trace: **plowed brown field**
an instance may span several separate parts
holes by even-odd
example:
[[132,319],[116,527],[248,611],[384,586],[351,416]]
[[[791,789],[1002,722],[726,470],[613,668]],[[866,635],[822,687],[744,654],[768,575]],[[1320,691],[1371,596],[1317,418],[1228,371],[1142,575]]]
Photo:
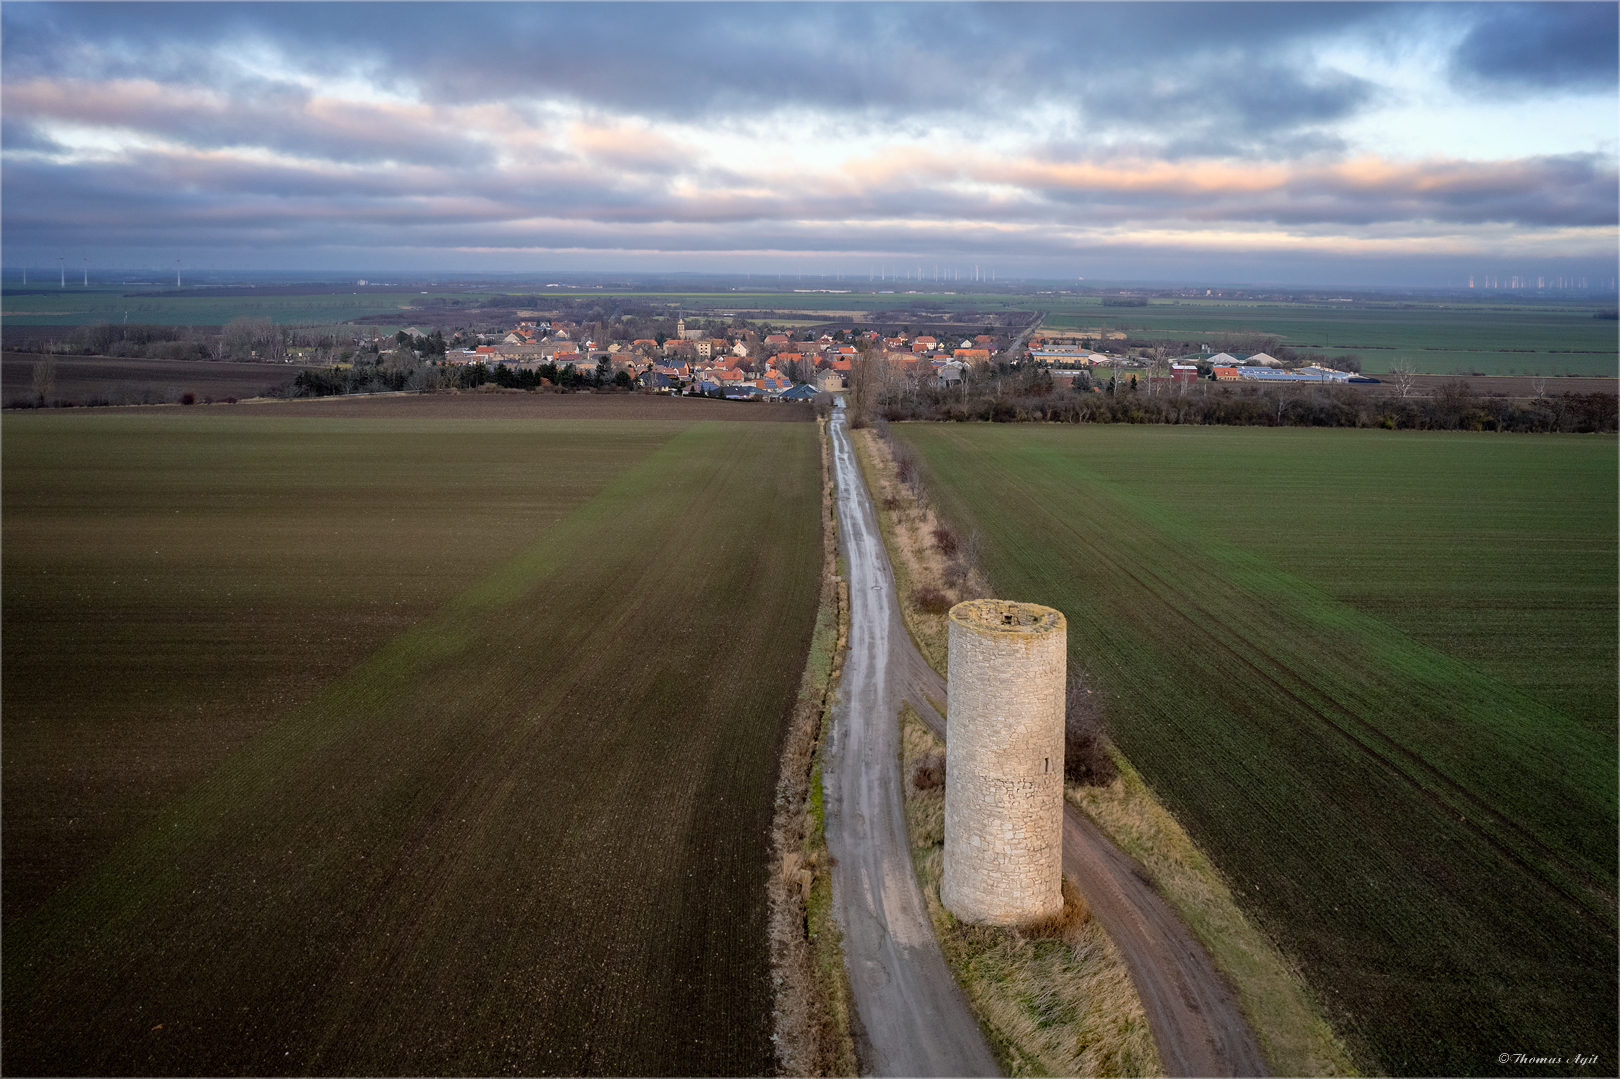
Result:
[[[36,875],[32,912],[5,916],[3,1062],[6,1073],[759,1073],[772,1067],[764,885],[777,749],[813,624],[820,550],[816,434],[809,424],[375,420],[169,413],[165,416],[32,416],[6,423],[6,856],[11,857],[13,781],[56,792],[58,815],[38,823],[40,836],[69,833],[70,802],[119,821],[85,871],[58,888]],[[279,673],[292,683],[279,702],[237,708],[233,677],[269,694]],[[143,764],[194,741],[154,791],[143,786]],[[84,758],[99,762],[76,784],[57,781]],[[299,672],[327,647],[347,658],[310,671]],[[20,679],[12,655],[33,656]]]

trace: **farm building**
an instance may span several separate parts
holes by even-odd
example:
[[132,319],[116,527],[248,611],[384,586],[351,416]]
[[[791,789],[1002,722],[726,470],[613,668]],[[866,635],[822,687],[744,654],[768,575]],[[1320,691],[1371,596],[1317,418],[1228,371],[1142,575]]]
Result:
[[1037,347],[1032,347],[1029,352],[1030,357],[1038,362],[1053,363],[1061,362],[1066,363],[1076,361],[1087,362],[1096,355],[1092,350],[1078,346],[1051,346],[1044,345]]
[[1286,371],[1269,367],[1245,366],[1234,369],[1243,380],[1272,383],[1283,382],[1297,382],[1316,383],[1348,381],[1348,373],[1319,368],[1296,371]]

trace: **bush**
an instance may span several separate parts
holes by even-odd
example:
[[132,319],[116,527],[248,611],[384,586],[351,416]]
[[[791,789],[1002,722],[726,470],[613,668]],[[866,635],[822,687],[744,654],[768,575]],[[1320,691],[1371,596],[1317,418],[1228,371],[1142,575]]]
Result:
[[947,556],[955,556],[960,546],[957,535],[947,526],[941,525],[935,527],[932,532],[937,549]]
[[913,594],[911,600],[913,607],[922,612],[932,614],[945,614],[950,610],[952,603],[946,594],[938,589],[929,587],[916,590]]
[[1118,776],[1117,768],[1106,747],[1102,721],[1102,697],[1088,687],[1083,673],[1072,673],[1069,677],[1066,696],[1064,774],[1067,781],[1087,786],[1106,786]]
[[913,773],[912,780],[913,787],[919,792],[943,788],[946,781],[946,754],[936,752],[928,755],[919,760]]
[[196,404],[196,398],[193,392],[187,391],[180,394],[179,403],[183,406],[190,406]]

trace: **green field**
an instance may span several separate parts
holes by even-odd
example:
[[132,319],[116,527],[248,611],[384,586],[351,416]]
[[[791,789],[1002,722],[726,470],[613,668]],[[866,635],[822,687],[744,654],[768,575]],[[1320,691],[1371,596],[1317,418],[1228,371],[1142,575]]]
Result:
[[1341,431],[1128,429],[905,424],[893,430],[921,452],[944,512],[985,537],[985,565],[1003,595],[1057,606],[1069,615],[1071,655],[1108,694],[1112,736],[1225,874],[1251,914],[1295,960],[1368,1067],[1403,1074],[1496,1074],[1507,1045],[1545,1046],[1552,1053],[1609,1052],[1616,1041],[1616,440],[1607,436],[1510,437]]
[[421,314],[406,309],[413,303],[436,295],[471,305],[483,302],[487,294],[420,290],[391,293],[372,292],[345,294],[206,296],[145,295],[127,290],[73,289],[20,294],[8,289],[4,297],[6,322],[20,326],[77,326],[127,322],[137,324],[218,326],[238,317],[265,317],[280,325],[328,325],[366,316],[399,314],[402,327]]
[[773,1065],[764,883],[779,739],[806,658],[819,582],[819,458],[813,424],[639,420],[330,420],[199,413],[8,417],[5,435],[5,1071],[23,1073],[761,1073]]
[[1282,344],[1299,351],[1359,354],[1364,371],[1379,375],[1398,359],[1409,360],[1420,373],[1509,375],[1518,374],[1617,376],[1620,372],[1615,322],[1592,318],[1596,308],[1589,305],[1530,305],[1413,303],[1297,304],[1238,301],[1157,300],[1142,308],[1104,308],[1099,300],[1070,299],[1052,303],[1042,327],[1055,332],[1104,325],[1142,337],[1167,337],[1219,346],[1221,338],[1276,334]]
[[[399,313],[401,327],[433,313],[464,309],[474,318],[483,302],[502,293],[489,290],[424,290],[288,295],[244,291],[241,296],[200,295],[196,296],[146,295],[137,291],[71,288],[26,292],[7,289],[3,296],[6,322],[21,326],[73,326],[124,322],[153,324],[168,325],[221,325],[237,317],[267,317],[277,324],[329,325],[354,318]],[[840,310],[870,312],[918,302],[931,311],[1024,309],[1010,298],[936,294],[882,295],[867,292],[843,294],[799,294],[788,292],[665,293],[618,290],[585,293],[548,291],[528,286],[511,289],[513,295],[539,295],[542,305],[562,305],[583,300],[640,299],[654,306],[721,311],[757,310],[804,311]],[[439,297],[463,307],[414,310],[410,305]],[[805,325],[819,324],[819,320],[807,319]]]

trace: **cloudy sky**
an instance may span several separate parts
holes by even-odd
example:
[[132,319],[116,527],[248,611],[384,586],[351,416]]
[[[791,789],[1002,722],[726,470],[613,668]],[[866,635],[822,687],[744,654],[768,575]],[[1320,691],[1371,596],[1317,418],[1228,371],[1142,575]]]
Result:
[[1446,285],[1491,275],[1615,276],[1620,100],[1616,3],[1494,4],[523,4],[7,4],[3,8],[3,252],[8,280],[22,264],[238,269],[737,271],[820,274],[993,273],[1005,277]]

